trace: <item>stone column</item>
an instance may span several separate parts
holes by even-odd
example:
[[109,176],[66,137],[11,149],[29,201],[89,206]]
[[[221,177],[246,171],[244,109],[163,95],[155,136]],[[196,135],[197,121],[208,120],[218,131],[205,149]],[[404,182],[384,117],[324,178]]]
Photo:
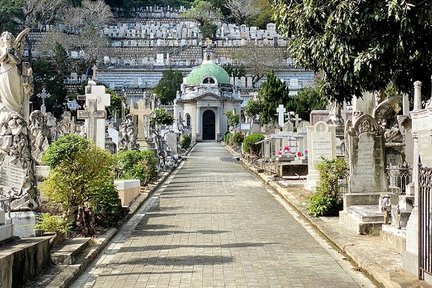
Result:
[[196,137],[196,141],[201,141],[202,139],[201,126],[201,111],[200,107],[196,107],[196,122],[195,120],[196,126],[195,133]]
[[416,111],[421,109],[421,90],[422,82],[420,81],[415,81],[414,84],[414,106],[413,110]]

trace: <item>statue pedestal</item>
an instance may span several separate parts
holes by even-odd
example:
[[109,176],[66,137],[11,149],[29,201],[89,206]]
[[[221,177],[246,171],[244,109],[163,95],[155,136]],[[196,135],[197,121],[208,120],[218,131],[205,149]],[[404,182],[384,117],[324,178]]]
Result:
[[32,237],[36,236],[35,223],[36,225],[38,215],[39,214],[34,211],[15,211],[10,213],[11,220],[13,225],[13,236],[17,236],[23,238],[28,237]]

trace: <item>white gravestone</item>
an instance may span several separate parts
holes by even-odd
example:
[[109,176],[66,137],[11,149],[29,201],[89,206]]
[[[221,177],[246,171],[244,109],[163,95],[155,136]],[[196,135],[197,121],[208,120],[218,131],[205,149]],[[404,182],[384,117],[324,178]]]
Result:
[[315,190],[317,183],[319,179],[319,174],[315,166],[322,156],[323,157],[329,159],[336,159],[336,125],[329,125],[323,121],[319,121],[313,126],[307,126],[308,132],[307,136],[308,146],[308,174],[307,178],[306,189],[311,190]]
[[285,114],[286,110],[282,104],[279,104],[279,105],[276,111],[278,112],[278,124],[281,128],[282,127],[284,126],[284,122]]
[[[106,88],[102,85],[97,85],[94,81],[90,80],[88,85],[85,88],[85,101],[86,107],[89,107],[89,101],[94,100],[96,101],[96,111],[100,111],[105,110],[105,108],[110,106],[110,95],[106,93]],[[95,124],[95,142],[98,147],[105,149],[105,118],[98,118]],[[89,132],[88,125],[88,120],[86,120],[86,127]],[[79,96],[80,100],[83,98]]]
[[[86,119],[86,126],[87,138],[95,143],[100,147],[101,140],[97,143],[98,138],[98,134],[100,126],[98,121],[102,120],[105,121],[106,115],[106,110],[97,110],[96,100],[92,99],[87,102],[86,110],[77,110],[77,119]],[[103,149],[105,149],[105,135],[102,143],[104,144]]]

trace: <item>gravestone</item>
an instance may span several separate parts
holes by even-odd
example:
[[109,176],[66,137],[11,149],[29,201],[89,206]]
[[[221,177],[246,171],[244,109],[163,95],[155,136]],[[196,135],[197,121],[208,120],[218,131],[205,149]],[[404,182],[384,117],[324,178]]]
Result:
[[153,109],[147,105],[146,100],[140,99],[130,107],[130,113],[133,117],[137,117],[135,122],[137,127],[137,143],[142,147],[146,147],[147,145],[146,141],[150,138],[150,118],[153,112]]
[[168,148],[170,148],[172,152],[173,155],[177,155],[178,153],[178,147],[177,134],[172,132],[168,132],[165,137],[166,139]]
[[348,187],[348,193],[344,195],[344,209],[352,205],[377,205],[380,193],[386,193],[388,188],[385,171],[385,149],[383,132],[382,128],[378,125],[377,121],[369,115],[363,113],[356,121],[353,127],[348,127],[347,131],[348,139],[348,148],[350,176]]
[[336,159],[336,125],[330,125],[323,121],[319,121],[313,126],[307,126],[308,134],[307,132],[308,150],[308,171],[307,182],[305,186],[306,189],[314,191],[316,189],[317,183],[319,179],[319,174],[315,166],[322,156],[323,157],[329,159]]
[[[85,96],[78,96],[78,99],[85,100],[85,104],[87,108],[93,105],[96,105],[93,114],[97,111],[103,111],[110,106],[110,94],[106,94],[106,87],[103,85],[98,85],[92,80],[90,80],[85,88]],[[98,147],[105,148],[105,123],[106,113],[105,118],[99,117],[95,117],[97,118],[95,123],[89,123],[90,117],[86,122],[87,137],[90,139],[88,134],[90,130],[89,125],[93,125],[92,132],[90,132],[95,134],[91,136],[93,140]],[[90,101],[94,102],[95,104],[90,104]],[[101,116],[101,114],[96,114]],[[103,112],[96,112],[101,113]]]
[[[97,106],[96,99],[88,99],[86,106],[86,110],[77,110],[77,119],[86,119],[86,132],[87,138],[97,144],[96,140],[101,140],[96,137],[100,137],[99,132],[98,120],[105,120],[106,116],[106,110],[97,110]],[[103,148],[105,149],[105,131],[104,134],[104,144]]]

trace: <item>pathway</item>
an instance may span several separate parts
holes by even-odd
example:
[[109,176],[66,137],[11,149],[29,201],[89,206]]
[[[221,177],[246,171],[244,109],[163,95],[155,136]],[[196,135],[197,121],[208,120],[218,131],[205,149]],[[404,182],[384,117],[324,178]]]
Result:
[[71,287],[294,287],[375,287],[371,282],[355,269],[307,226],[300,224],[301,220],[279,199],[251,174],[218,143],[199,143],[183,164],[125,226],[101,257]]

